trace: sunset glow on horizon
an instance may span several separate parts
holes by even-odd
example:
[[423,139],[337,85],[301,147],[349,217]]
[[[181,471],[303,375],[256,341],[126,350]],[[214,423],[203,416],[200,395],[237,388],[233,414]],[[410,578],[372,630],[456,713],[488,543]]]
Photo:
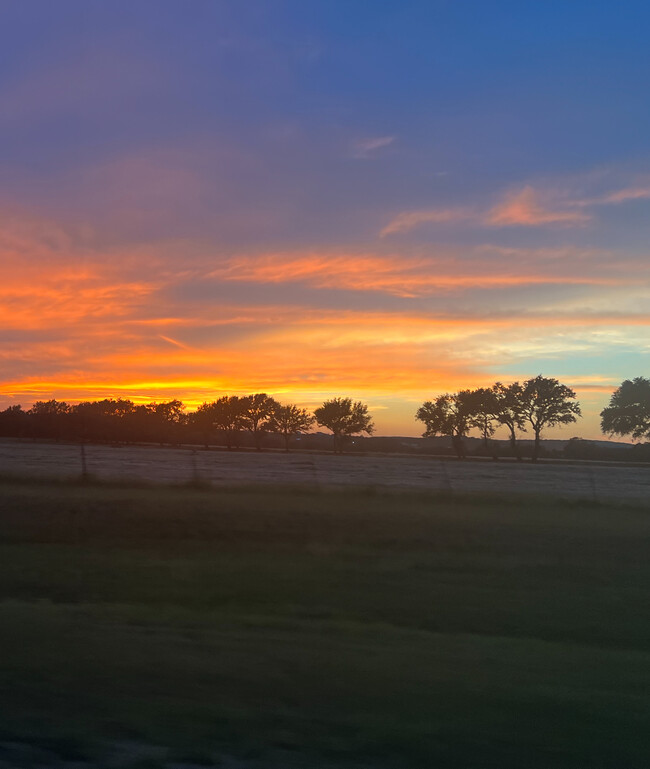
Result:
[[[311,409],[334,395],[367,401],[379,435],[420,435],[414,415],[419,403],[440,393],[545,374],[576,389],[585,416],[578,424],[548,432],[548,437],[601,438],[598,415],[621,380],[650,373],[650,156],[649,51],[643,33],[650,11],[639,3],[637,16],[616,16],[604,2],[531,5],[430,2],[305,5],[299,2],[187,3],[170,0],[146,3],[29,0],[0,6],[6,64],[0,72],[0,268],[0,408],[54,398],[71,402],[119,396],[141,403],[179,398],[191,409],[225,394],[264,392]],[[549,28],[550,5],[562,12],[562,24]]]

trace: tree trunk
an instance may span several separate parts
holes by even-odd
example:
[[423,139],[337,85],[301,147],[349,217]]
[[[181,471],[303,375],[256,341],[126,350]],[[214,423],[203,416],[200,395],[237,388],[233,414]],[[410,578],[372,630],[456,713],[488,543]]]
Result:
[[455,451],[459,460],[465,459],[465,454],[463,442],[461,435],[452,435],[452,444]]
[[532,461],[535,462],[538,460],[540,448],[540,429],[536,427],[535,432],[535,437],[533,451]]
[[519,449],[517,442],[516,435],[514,427],[510,427],[510,443],[513,454],[516,458],[518,462],[523,461]]
[[289,432],[284,434],[285,448],[285,452],[289,454],[289,448],[290,436]]

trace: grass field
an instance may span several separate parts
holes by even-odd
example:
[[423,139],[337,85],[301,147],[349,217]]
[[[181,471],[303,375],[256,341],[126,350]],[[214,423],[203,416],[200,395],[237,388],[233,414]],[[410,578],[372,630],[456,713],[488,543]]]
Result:
[[[208,451],[169,447],[88,445],[85,449],[87,469],[92,478],[109,482],[187,483],[197,479],[206,484],[221,487],[234,484],[295,485],[313,484],[322,487],[364,487],[414,491],[424,493],[447,492],[545,494],[551,489],[555,495],[575,499],[588,499],[598,502],[625,501],[630,503],[650,505],[650,465],[628,466],[622,463],[526,462],[481,460],[457,461],[428,456],[390,455],[339,455],[302,452],[268,452]],[[3,473],[32,478],[74,479],[80,477],[82,469],[79,445],[0,440],[0,467]]]
[[353,767],[646,768],[650,763],[650,516],[647,508],[552,500],[272,488],[223,490],[11,483],[0,483],[0,766],[94,766]]

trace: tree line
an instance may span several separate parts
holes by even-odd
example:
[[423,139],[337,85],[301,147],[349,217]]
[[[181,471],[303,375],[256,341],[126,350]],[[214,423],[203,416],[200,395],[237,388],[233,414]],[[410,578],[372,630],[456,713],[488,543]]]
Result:
[[312,412],[295,404],[282,404],[264,392],[244,396],[225,395],[214,401],[204,403],[194,412],[187,412],[183,403],[177,399],[161,403],[137,404],[127,399],[106,399],[72,405],[58,400],[38,401],[27,411],[16,404],[0,412],[0,435],[4,437],[37,438],[83,442],[130,443],[150,442],[175,445],[200,441],[207,447],[220,437],[229,450],[240,446],[242,433],[250,433],[257,449],[261,451],[265,435],[274,434],[281,436],[287,452],[292,438],[308,431],[316,424],[327,429],[332,433],[335,452],[341,452],[345,438],[362,433],[372,434],[374,427],[366,404],[347,398],[334,398],[326,401]]
[[[342,452],[346,440],[355,435],[374,433],[374,426],[367,404],[347,398],[331,398],[312,412],[295,404],[282,404],[264,392],[244,396],[225,395],[212,402],[205,402],[194,412],[188,412],[180,399],[139,405],[128,399],[106,399],[72,405],[58,400],[38,401],[27,411],[16,405],[0,411],[0,437],[38,438],[84,442],[181,444],[202,442],[207,448],[219,438],[230,449],[240,447],[243,434],[249,434],[257,451],[262,449],[265,437],[271,434],[280,437],[287,452],[293,438],[310,431],[316,425],[332,432],[334,452]],[[556,379],[539,375],[520,383],[496,383],[490,387],[444,394],[422,404],[414,417],[425,424],[424,437],[448,436],[459,459],[465,458],[464,439],[472,429],[479,432],[487,450],[497,427],[507,429],[512,455],[523,460],[518,443],[519,433],[531,433],[533,438],[532,460],[539,458],[541,435],[546,428],[575,422],[582,414],[574,391]],[[605,434],[650,439],[650,379],[639,377],[623,382],[611,397],[609,405],[601,413],[601,428]]]
[[[460,391],[454,394],[445,394],[423,404],[416,413],[416,419],[425,423],[424,436],[444,435],[449,437],[459,459],[465,458],[464,439],[472,428],[478,430],[487,450],[489,441],[498,426],[506,427],[513,455],[521,462],[522,457],[517,440],[517,432],[531,432],[533,436],[532,460],[536,461],[539,457],[541,436],[544,429],[558,425],[574,423],[582,414],[574,391],[554,378],[539,375],[522,383],[514,382],[507,385],[497,381],[492,387]],[[609,405],[601,412],[601,430],[607,435],[630,436],[634,439],[650,439],[650,380],[643,377],[623,381],[611,396]]]
[[522,383],[516,382],[506,385],[497,381],[492,387],[462,390],[454,394],[442,394],[434,400],[425,402],[417,411],[416,418],[425,424],[424,436],[446,435],[450,437],[455,451],[459,459],[465,458],[464,439],[471,429],[477,429],[484,441],[486,449],[498,425],[507,429],[513,454],[518,460],[522,460],[517,441],[517,431],[526,432],[530,429],[534,437],[532,460],[536,461],[539,456],[541,435],[544,428],[575,422],[581,411],[574,391],[556,379],[539,375]]

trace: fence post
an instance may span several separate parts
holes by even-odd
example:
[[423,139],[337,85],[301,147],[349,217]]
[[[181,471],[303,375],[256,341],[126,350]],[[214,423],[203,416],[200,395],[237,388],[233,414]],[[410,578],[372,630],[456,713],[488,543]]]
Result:
[[80,452],[82,473],[81,476],[83,481],[88,481],[88,475],[87,464],[85,443],[82,441],[80,444]]

